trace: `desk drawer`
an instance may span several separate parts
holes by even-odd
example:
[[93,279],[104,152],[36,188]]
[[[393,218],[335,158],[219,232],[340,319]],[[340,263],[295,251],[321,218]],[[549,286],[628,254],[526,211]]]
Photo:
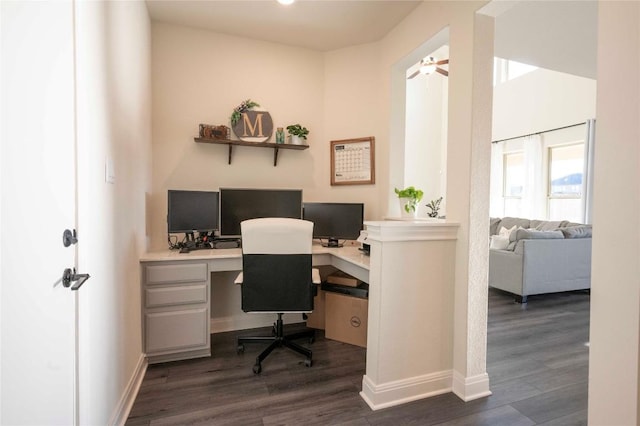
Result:
[[206,263],[188,263],[186,264],[180,264],[160,265],[146,266],[146,277],[145,281],[147,285],[174,283],[194,282],[203,281],[208,281],[208,269]]
[[174,305],[202,303],[207,303],[207,283],[200,284],[147,288],[145,292],[145,307],[150,308]]
[[207,308],[200,308],[198,309],[192,309],[154,313],[146,313],[145,318],[145,350],[147,354],[174,352],[199,348],[208,348],[209,344],[209,338],[207,325],[209,321]]

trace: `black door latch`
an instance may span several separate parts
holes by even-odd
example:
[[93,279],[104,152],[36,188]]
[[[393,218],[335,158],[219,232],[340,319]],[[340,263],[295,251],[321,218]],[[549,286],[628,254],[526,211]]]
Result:
[[63,273],[62,279],[62,283],[64,287],[69,288],[69,287],[73,290],[77,290],[90,278],[90,274],[77,274],[75,268],[71,269],[72,268],[66,268]]

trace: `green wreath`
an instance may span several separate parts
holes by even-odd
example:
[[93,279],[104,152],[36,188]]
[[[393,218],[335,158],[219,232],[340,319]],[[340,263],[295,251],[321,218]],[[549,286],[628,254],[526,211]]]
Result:
[[232,126],[235,126],[241,117],[242,113],[254,107],[259,107],[259,104],[249,99],[247,99],[234,109],[231,115],[230,119]]

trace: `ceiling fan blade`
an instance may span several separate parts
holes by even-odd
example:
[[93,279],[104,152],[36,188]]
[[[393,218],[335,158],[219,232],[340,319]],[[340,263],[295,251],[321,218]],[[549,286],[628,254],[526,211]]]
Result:
[[440,68],[436,68],[436,70],[435,71],[443,75],[448,77],[448,71],[445,70]]
[[443,59],[445,60],[441,60],[434,63],[437,65],[441,65],[450,63],[448,59]]
[[420,72],[418,69],[417,71],[416,71],[408,77],[407,78],[407,79],[411,79],[417,76]]

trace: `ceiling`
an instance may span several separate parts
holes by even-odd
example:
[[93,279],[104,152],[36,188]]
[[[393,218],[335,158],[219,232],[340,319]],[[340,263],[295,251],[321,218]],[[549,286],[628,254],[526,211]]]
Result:
[[223,1],[214,0],[145,0],[152,20],[210,30],[215,32],[296,46],[321,51],[328,51],[380,40],[422,2],[422,0],[403,1],[399,0],[353,1],[317,0],[297,0],[293,5],[283,6],[272,0],[253,1],[249,0]]
[[[272,0],[145,0],[152,20],[214,31],[220,33],[291,45],[321,51],[328,51],[380,40],[420,4],[423,0],[297,0],[293,5],[283,6]],[[541,0],[493,0],[479,12],[495,17],[495,55],[504,58],[574,75],[591,78],[596,77],[597,2],[588,0],[545,1]]]

